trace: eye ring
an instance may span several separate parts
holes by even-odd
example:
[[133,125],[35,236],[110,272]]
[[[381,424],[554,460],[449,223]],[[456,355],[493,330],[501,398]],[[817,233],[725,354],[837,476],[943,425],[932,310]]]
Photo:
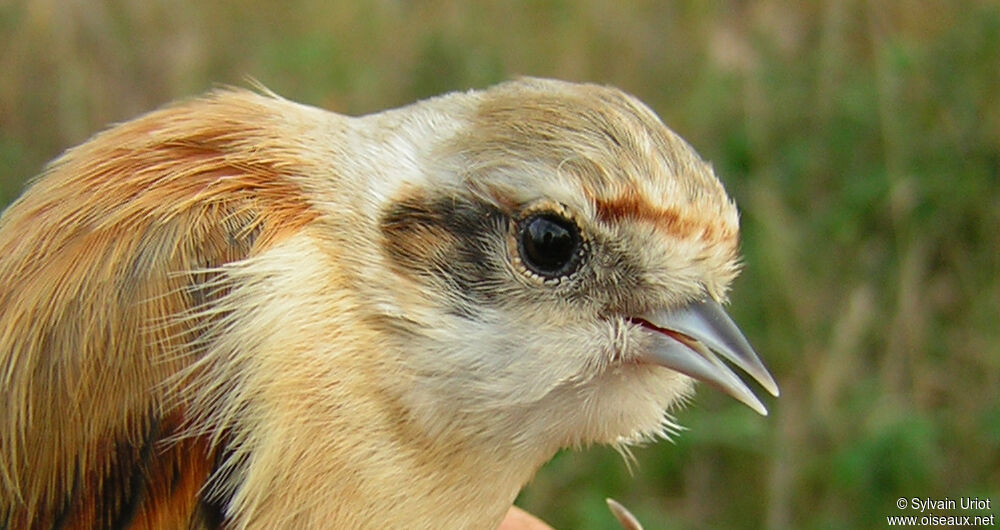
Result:
[[574,221],[558,213],[546,211],[533,214],[522,219],[517,223],[515,235],[519,260],[528,271],[544,280],[555,280],[567,277],[576,271],[584,252],[584,241],[579,228]]

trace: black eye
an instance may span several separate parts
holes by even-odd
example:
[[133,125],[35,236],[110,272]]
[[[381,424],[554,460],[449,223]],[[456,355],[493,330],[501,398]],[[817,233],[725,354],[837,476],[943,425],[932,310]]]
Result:
[[553,278],[570,274],[577,263],[581,242],[579,230],[572,221],[551,213],[533,215],[525,219],[519,224],[518,249],[523,263],[532,271],[547,278]]

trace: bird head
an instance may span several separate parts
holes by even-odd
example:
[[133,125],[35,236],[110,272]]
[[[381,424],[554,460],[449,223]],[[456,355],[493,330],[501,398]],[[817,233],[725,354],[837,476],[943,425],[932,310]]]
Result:
[[778,387],[721,306],[738,269],[738,214],[710,167],[644,105],[617,89],[525,78],[485,90],[450,94],[391,111],[353,118],[246,91],[223,91],[165,108],[108,130],[57,159],[0,218],[1,400],[8,407],[0,420],[0,527],[23,528],[67,522],[70,527],[195,527],[224,523],[235,528],[495,527],[531,474],[560,447],[592,443],[625,444],[669,433],[674,426],[667,412],[691,394],[694,380],[706,381],[764,414],[764,407],[732,369],[743,370],[775,396]]
[[613,88],[525,78],[481,92],[449,95],[406,109],[405,118],[394,112],[373,117],[373,128],[396,131],[410,151],[402,158],[417,171],[401,171],[374,195],[385,198],[376,206],[382,262],[392,273],[373,272],[371,298],[380,302],[381,323],[398,341],[399,360],[414,376],[403,397],[420,425],[434,435],[456,431],[550,454],[557,447],[590,443],[623,444],[667,433],[674,427],[666,411],[691,394],[693,379],[708,382],[765,415],[764,406],[722,359],[743,370],[776,396],[777,386],[745,339],[720,306],[738,270],[738,213],[710,166],[639,101]]

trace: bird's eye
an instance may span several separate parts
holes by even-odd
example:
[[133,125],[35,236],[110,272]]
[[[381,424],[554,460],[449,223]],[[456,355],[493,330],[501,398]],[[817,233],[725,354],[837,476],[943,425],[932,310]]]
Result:
[[535,273],[547,278],[553,278],[570,274],[577,264],[581,245],[581,238],[579,230],[574,222],[555,214],[546,213],[531,216],[523,220],[519,225],[518,250],[525,266]]

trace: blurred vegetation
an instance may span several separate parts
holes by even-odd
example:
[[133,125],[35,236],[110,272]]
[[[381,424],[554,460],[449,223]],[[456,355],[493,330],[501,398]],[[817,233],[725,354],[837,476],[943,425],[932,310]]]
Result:
[[602,500],[611,495],[633,510],[648,528],[857,528],[885,526],[884,516],[914,513],[895,509],[896,498],[979,495],[1000,504],[1000,5],[992,1],[822,1],[699,2],[564,0],[488,2],[382,0],[369,2],[279,1],[233,2],[3,0],[0,11],[0,202],[9,202],[46,161],[108,124],[221,84],[247,85],[250,77],[291,99],[351,114],[367,113],[445,91],[483,86],[521,74],[614,84],[642,98],[711,162],[742,209],[746,269],[734,288],[731,312],[771,367],[784,392],[765,419],[714,391],[704,390],[677,418],[689,429],[673,441],[638,449],[633,474],[615,452],[600,448],[559,454],[525,490],[518,502],[560,528],[616,528]]

